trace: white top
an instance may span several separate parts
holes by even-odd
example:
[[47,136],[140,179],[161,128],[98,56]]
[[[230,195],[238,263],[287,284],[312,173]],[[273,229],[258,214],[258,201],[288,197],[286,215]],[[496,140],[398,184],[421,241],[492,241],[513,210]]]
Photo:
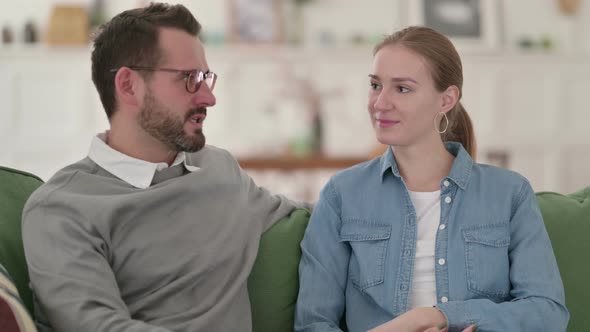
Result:
[[179,152],[171,166],[164,162],[160,163],[154,163],[131,157],[112,148],[106,143],[108,131],[95,136],[92,140],[88,157],[101,167],[113,175],[137,188],[143,189],[147,189],[150,185],[156,172],[179,164],[184,163],[186,169],[192,173],[200,168],[186,164],[186,156],[184,152]]
[[441,214],[440,190],[433,192],[409,192],[413,204],[416,212],[417,229],[416,255],[415,259],[412,285],[410,291],[410,308],[430,306],[437,304],[436,291],[435,264],[435,241]]

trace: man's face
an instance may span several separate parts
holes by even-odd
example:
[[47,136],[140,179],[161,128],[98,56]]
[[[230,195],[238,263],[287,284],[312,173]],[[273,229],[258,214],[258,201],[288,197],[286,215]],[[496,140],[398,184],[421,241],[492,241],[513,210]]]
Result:
[[189,93],[186,89],[186,76],[182,71],[200,70],[204,72],[209,70],[201,41],[180,29],[162,28],[159,35],[159,43],[163,57],[157,67],[180,70],[182,72],[154,71],[151,77],[146,83],[146,89],[138,118],[139,125],[150,135],[171,149],[178,151],[195,152],[201,149],[205,143],[205,137],[203,133],[203,126],[207,111],[207,107],[215,105],[216,101],[209,87],[203,83],[195,93]]
[[[202,131],[202,122],[206,115],[207,110],[205,107],[193,108],[186,112],[184,116],[178,112],[174,112],[156,99],[151,89],[148,89],[143,102],[143,106],[140,112],[138,121],[140,126],[153,137],[157,139],[165,145],[176,151],[195,152],[200,150],[205,145],[205,137]],[[200,118],[200,125],[194,124],[193,118]],[[193,127],[191,133],[186,131]],[[191,125],[185,125],[188,121]]]

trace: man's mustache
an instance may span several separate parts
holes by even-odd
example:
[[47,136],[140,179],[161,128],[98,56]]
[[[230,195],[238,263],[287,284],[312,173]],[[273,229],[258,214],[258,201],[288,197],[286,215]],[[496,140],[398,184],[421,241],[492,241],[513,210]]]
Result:
[[196,114],[200,114],[207,115],[207,108],[203,107],[198,107],[200,108],[193,109],[188,112],[185,118],[187,119],[185,120],[189,120],[192,116]]

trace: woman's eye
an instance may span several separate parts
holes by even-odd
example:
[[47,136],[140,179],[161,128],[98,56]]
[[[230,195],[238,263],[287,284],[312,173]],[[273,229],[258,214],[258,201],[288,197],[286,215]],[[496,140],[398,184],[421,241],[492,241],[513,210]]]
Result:
[[370,82],[370,87],[372,90],[376,90],[380,88],[380,85],[379,84],[374,82]]
[[398,88],[398,92],[402,93],[406,93],[410,91],[409,88],[403,86],[399,86]]

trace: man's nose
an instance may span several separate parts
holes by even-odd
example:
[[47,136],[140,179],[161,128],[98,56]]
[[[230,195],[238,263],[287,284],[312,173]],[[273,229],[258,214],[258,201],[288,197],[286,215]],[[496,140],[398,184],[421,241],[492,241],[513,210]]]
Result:
[[202,84],[194,95],[193,98],[193,103],[198,106],[209,107],[214,106],[216,103],[216,98],[210,88],[207,84]]

